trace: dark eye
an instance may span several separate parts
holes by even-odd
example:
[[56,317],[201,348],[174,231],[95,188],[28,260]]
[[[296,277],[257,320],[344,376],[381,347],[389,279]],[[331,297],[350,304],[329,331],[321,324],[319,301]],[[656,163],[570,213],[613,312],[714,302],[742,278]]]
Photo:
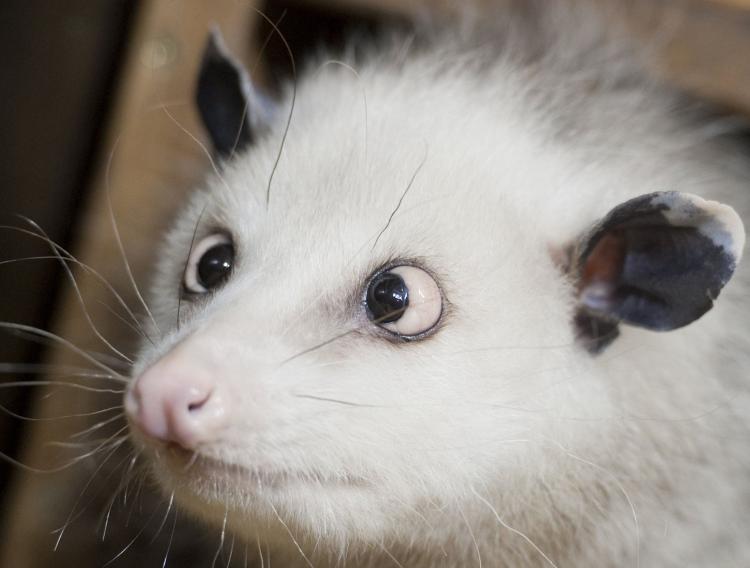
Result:
[[230,238],[223,234],[215,234],[204,238],[193,248],[185,270],[184,285],[187,291],[197,294],[203,294],[223,284],[229,276],[232,270],[234,262],[234,248]]
[[442,297],[437,284],[430,274],[420,268],[404,265],[376,275],[368,285],[365,301],[368,317],[374,323],[400,336],[408,337],[418,335],[430,330],[439,320],[442,313]]

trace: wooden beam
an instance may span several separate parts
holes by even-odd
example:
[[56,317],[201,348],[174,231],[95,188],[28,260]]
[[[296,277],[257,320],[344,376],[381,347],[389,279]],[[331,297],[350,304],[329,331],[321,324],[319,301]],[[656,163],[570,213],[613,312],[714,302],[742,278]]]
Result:
[[[250,27],[256,16],[253,0],[214,0],[210,2],[171,2],[148,0],[142,2],[109,130],[108,139],[101,152],[96,179],[80,233],[81,239],[75,255],[117,286],[130,306],[139,306],[133,290],[130,286],[111,225],[107,197],[108,190],[135,280],[143,286],[150,279],[147,268],[153,264],[159,237],[184,195],[204,175],[208,162],[204,151],[186,131],[198,138],[202,137],[192,103],[196,72],[210,23],[219,23],[232,50],[250,60]],[[122,472],[105,481],[106,467],[96,473],[90,461],[49,475],[22,475],[12,488],[0,558],[0,566],[44,567],[51,566],[101,567],[109,549],[115,552],[128,541],[111,534],[103,545],[96,533],[102,510]],[[67,451],[54,450],[47,444],[53,440],[63,441],[96,421],[114,415],[110,413],[88,419],[36,422],[21,460],[35,468],[54,469],[97,445]],[[111,293],[83,270],[75,270],[87,311],[101,333],[126,353],[133,353],[132,334],[103,305],[117,306]],[[43,419],[90,411],[121,402],[122,396],[108,397],[70,388],[40,387],[33,414]],[[109,352],[109,358],[120,358],[95,339],[73,291],[69,292],[53,331],[85,349]],[[63,348],[53,350],[49,363],[58,366],[93,366]],[[65,523],[72,511],[76,518],[66,531],[58,553],[51,552],[57,536],[51,532]],[[103,490],[103,495],[78,518],[79,509]],[[123,383],[99,381],[94,384],[120,390]],[[138,561],[137,545],[128,553],[131,561]],[[92,385],[91,381],[78,377],[72,381]],[[92,485],[81,493],[93,472]]]

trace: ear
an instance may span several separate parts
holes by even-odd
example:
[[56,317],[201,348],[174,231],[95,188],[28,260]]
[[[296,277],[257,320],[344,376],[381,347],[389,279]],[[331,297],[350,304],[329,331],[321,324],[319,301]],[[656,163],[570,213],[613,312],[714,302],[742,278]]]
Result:
[[201,118],[211,138],[215,152],[222,157],[229,157],[236,151],[244,148],[255,142],[260,134],[269,127],[276,113],[275,103],[255,89],[245,69],[228,53],[218,28],[214,28],[211,32],[204,53],[197,84],[196,99]]
[[745,239],[743,224],[736,212],[728,206],[684,193],[667,192],[644,195],[623,203],[614,209],[585,235],[574,252],[573,267],[577,281],[578,307],[576,322],[580,334],[592,352],[602,351],[617,335],[619,322],[659,331],[672,330],[689,324],[710,310],[724,285],[729,281],[740,259]]

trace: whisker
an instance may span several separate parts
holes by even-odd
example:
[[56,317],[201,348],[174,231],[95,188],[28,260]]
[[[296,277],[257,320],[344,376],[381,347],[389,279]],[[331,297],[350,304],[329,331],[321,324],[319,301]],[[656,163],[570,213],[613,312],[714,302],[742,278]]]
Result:
[[402,193],[395,207],[392,211],[385,225],[378,234],[372,246],[371,251],[374,250],[382,236],[389,227],[395,215],[400,208],[406,196],[412,187],[415,180],[425,163],[428,155],[426,144],[425,147],[425,151],[422,159],[413,173],[405,189]]
[[384,408],[383,406],[366,404],[357,403],[345,400],[313,395],[305,394],[293,394],[294,397],[299,398],[310,399],[319,401],[328,402],[354,407],[377,408]]
[[210,163],[212,169],[219,180],[229,192],[229,186],[219,170],[218,166],[211,153],[203,142],[202,142],[176,119],[164,105],[161,105],[160,108],[178,128],[192,140],[196,144],[197,144],[207,157]]
[[128,381],[118,373],[111,368],[98,360],[82,349],[60,336],[42,329],[31,326],[4,321],[0,321],[0,328],[23,331],[31,334],[40,336],[54,341],[66,347],[70,350],[92,363],[97,367],[120,378],[123,382],[127,383]]
[[[87,482],[79,494],[63,526],[51,532],[52,534],[59,533],[55,546],[52,550],[57,550],[62,539],[63,534],[68,527],[84,514],[85,510],[95,501],[97,496],[102,491],[97,491],[89,500],[86,504],[79,508],[78,505],[92,482],[96,477],[98,473],[109,459],[116,453],[120,446],[112,448],[111,452],[106,456],[89,478]],[[118,470],[120,465],[127,460],[130,454],[128,454],[106,475],[102,481],[101,485],[105,486],[105,482],[109,480]],[[106,516],[108,521],[109,515]]]
[[[292,361],[326,346],[352,333],[356,332],[359,328],[355,327],[334,336],[314,346],[301,351],[279,363],[278,367],[281,367]],[[379,318],[373,319],[373,323],[377,324],[405,311],[407,307],[403,307],[389,312]]]
[[[89,265],[81,261],[74,256],[68,250],[46,237],[30,230],[19,227],[8,225],[0,225],[0,229],[10,230],[22,233],[44,241],[50,246],[57,250],[60,254],[64,255],[66,262],[72,262],[95,277],[115,298],[136,325],[140,327],[140,322],[138,318],[132,311],[122,297],[102,274]],[[34,257],[37,258],[46,258],[59,260],[59,256],[47,256],[43,257]],[[2,262],[15,262],[15,260],[11,259]]]
[[[0,374],[56,374],[68,376],[93,376],[87,373],[92,370],[87,368],[70,366],[29,363],[0,363]],[[100,374],[101,377],[111,377],[111,374]]]
[[232,558],[234,549],[235,541],[235,535],[232,536],[228,558],[226,564],[226,568],[230,568]]
[[173,516],[172,528],[171,529],[167,549],[165,553],[164,558],[162,564],[162,568],[166,568],[167,561],[169,553],[171,549],[172,544],[177,520],[177,510],[175,509]]
[[17,381],[0,383],[0,388],[34,387],[35,386],[53,386],[71,388],[82,390],[89,392],[103,393],[124,394],[125,390],[92,387],[75,383],[59,381],[35,380],[29,381]]
[[[107,508],[106,516],[104,520],[102,535],[102,542],[105,541],[110,515],[115,502],[120,492],[124,489],[126,490],[128,485],[132,480],[131,475],[133,468],[141,452],[133,450],[126,456],[124,461],[131,457],[130,464],[121,479],[111,498]],[[113,472],[118,470],[122,462],[113,468]]]
[[159,509],[154,509],[154,510],[147,520],[132,540],[116,555],[102,566],[104,568],[110,565],[127,552],[137,540],[141,536],[155,516]]
[[269,177],[266,192],[266,205],[270,205],[270,196],[272,184],[287,138],[290,129],[293,113],[296,105],[297,89],[297,76],[295,60],[290,46],[285,37],[281,32],[278,26],[266,15],[260,10],[253,8],[257,14],[265,20],[273,29],[277,34],[283,43],[289,57],[292,74],[292,97],[289,112],[277,155]]
[[174,501],[175,491],[172,491],[168,504],[166,512],[157,530],[151,540],[149,544],[153,544],[157,539],[159,535],[163,529],[168,519],[169,513],[171,512]]
[[[91,329],[97,338],[113,352],[127,362],[132,364],[134,361],[118,349],[108,340],[104,337],[95,324],[90,314],[74,274],[67,263],[54,244],[50,244],[52,250],[58,258],[73,289],[85,319]],[[50,242],[52,242],[48,235],[38,224],[31,220],[22,216],[23,219],[38,231],[46,239]]]
[[[106,303],[100,300],[95,301],[107,310],[112,315],[136,333],[149,341],[153,344],[153,340],[148,336],[138,322],[137,318],[131,311],[129,314],[136,323],[136,325],[128,321],[112,307]],[[0,261],[0,265],[14,263],[36,260],[54,260],[59,261],[61,257],[57,256],[45,255],[47,256],[36,256]],[[65,258],[65,262],[70,262],[77,263],[84,271],[91,272],[84,265],[75,259]],[[104,284],[110,288],[110,292],[116,295],[114,289],[107,283]]]
[[482,559],[481,554],[478,543],[472,528],[467,519],[462,509],[456,504],[459,513],[468,531],[474,547],[477,556],[478,564],[478,568],[482,568]]
[[124,325],[140,336],[144,339],[148,341],[152,346],[156,346],[156,345],[152,338],[144,331],[142,327],[137,326],[126,320],[123,316],[118,313],[110,306],[104,302],[100,300],[95,300],[97,304],[98,304],[108,311],[109,313]]
[[[303,559],[310,568],[314,568],[314,566],[305,554],[301,546],[295,537],[286,523],[281,517],[273,504],[269,498],[267,501],[278,520],[282,525],[288,534]],[[270,557],[269,562],[270,564]]]
[[259,555],[261,563],[261,568],[265,568],[265,564],[262,550],[259,537],[256,537],[256,541]]
[[383,542],[379,543],[379,547],[398,568],[405,568],[392,554],[384,545]]
[[329,339],[314,346],[299,352],[292,356],[282,361],[279,365],[279,367],[285,365],[293,360],[308,354],[326,346],[358,330],[355,328],[341,333]]
[[368,151],[368,105],[366,93],[361,75],[359,73],[353,66],[341,60],[329,59],[320,65],[316,74],[320,73],[324,67],[331,65],[337,65],[349,71],[354,75],[358,82],[362,93],[364,113],[364,162],[367,163]]
[[473,486],[470,488],[472,492],[482,503],[488,507],[495,517],[499,524],[500,524],[506,529],[519,536],[523,539],[538,552],[547,563],[554,568],[558,568],[556,564],[544,553],[545,552],[525,534],[509,525],[502,519],[497,511],[488,500],[483,497],[477,492]]
[[607,475],[614,483],[624,497],[630,509],[633,518],[635,534],[636,567],[640,567],[640,529],[638,517],[634,503],[620,481],[614,473],[601,466],[574,454],[557,441],[550,439],[546,439],[552,444],[569,457],[593,468]]
[[[255,73],[265,51],[274,33],[273,28],[266,36],[259,50],[255,61],[249,73],[250,77],[254,76]],[[242,128],[240,127],[237,132],[229,157],[229,161],[235,156],[242,132]],[[249,108],[249,99],[244,105],[240,121],[240,125],[244,124]],[[279,26],[287,14],[287,10],[285,8],[276,22],[276,26]]]
[[109,424],[123,418],[124,414],[120,412],[119,414],[99,422],[88,428],[84,430],[74,434],[69,437],[72,439],[83,438],[95,431],[99,430]]
[[140,303],[143,307],[157,332],[161,335],[159,327],[148,305],[143,297],[137,284],[128,261],[122,241],[119,229],[114,213],[111,196],[111,170],[114,156],[119,144],[121,137],[118,136],[109,155],[105,173],[105,185],[106,189],[105,193],[108,211],[116,243],[124,264],[125,270],[131,285]]
[[226,533],[226,529],[228,514],[228,505],[227,505],[220,535],[220,539],[219,546],[214,556],[211,564],[211,568],[215,568],[216,563],[219,556],[223,548]]
[[177,316],[175,324],[178,330],[180,326],[180,319],[181,306],[184,293],[184,281],[186,276],[188,265],[194,246],[200,222],[205,212],[207,205],[205,205],[198,217],[194,228],[182,272],[182,276],[177,293],[178,302],[177,305]]
[[114,406],[94,411],[64,415],[53,417],[32,417],[19,414],[0,404],[0,411],[12,417],[20,420],[36,422],[41,422],[61,420],[84,417],[88,417],[106,413],[115,410],[122,410],[122,405]]

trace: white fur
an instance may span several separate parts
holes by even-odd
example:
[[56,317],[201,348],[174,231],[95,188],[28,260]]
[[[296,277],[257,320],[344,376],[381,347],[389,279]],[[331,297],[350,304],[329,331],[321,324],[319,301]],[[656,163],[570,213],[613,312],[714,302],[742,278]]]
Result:
[[[704,139],[705,125],[681,109],[680,99],[639,74],[620,43],[601,43],[596,22],[548,15],[542,21],[521,19],[507,23],[501,49],[479,39],[494,37],[485,28],[466,25],[438,35],[429,48],[410,52],[397,44],[357,65],[358,75],[337,63],[313,67],[300,79],[291,125],[265,206],[266,188],[280,145],[289,99],[273,132],[208,179],[180,215],[161,253],[152,298],[163,341],[142,347],[135,375],[173,348],[215,372],[232,416],[232,427],[198,452],[227,464],[226,473],[198,463],[185,471],[153,456],[154,474],[185,508],[219,526],[227,514],[230,530],[253,544],[257,538],[270,544],[274,566],[306,566],[298,545],[313,565],[389,566],[450,566],[498,566],[743,566],[750,557],[746,532],[750,516],[748,449],[748,270],[742,267],[709,314],[686,328],[663,334],[622,326],[622,334],[602,355],[592,356],[575,341],[571,320],[575,288],[549,254],[571,244],[610,209],[632,197],[658,190],[686,191],[730,204],[748,219],[748,169],[716,141]],[[426,340],[393,345],[365,317],[359,300],[370,273],[395,258],[416,259],[435,275],[447,303],[441,328]],[[182,302],[177,329],[177,290],[198,217],[197,239],[220,227],[232,234],[239,255],[228,284],[208,301]],[[388,228],[372,247],[417,169],[414,182]],[[357,330],[311,353],[284,361],[351,328]],[[546,56],[531,53],[546,44]]]

